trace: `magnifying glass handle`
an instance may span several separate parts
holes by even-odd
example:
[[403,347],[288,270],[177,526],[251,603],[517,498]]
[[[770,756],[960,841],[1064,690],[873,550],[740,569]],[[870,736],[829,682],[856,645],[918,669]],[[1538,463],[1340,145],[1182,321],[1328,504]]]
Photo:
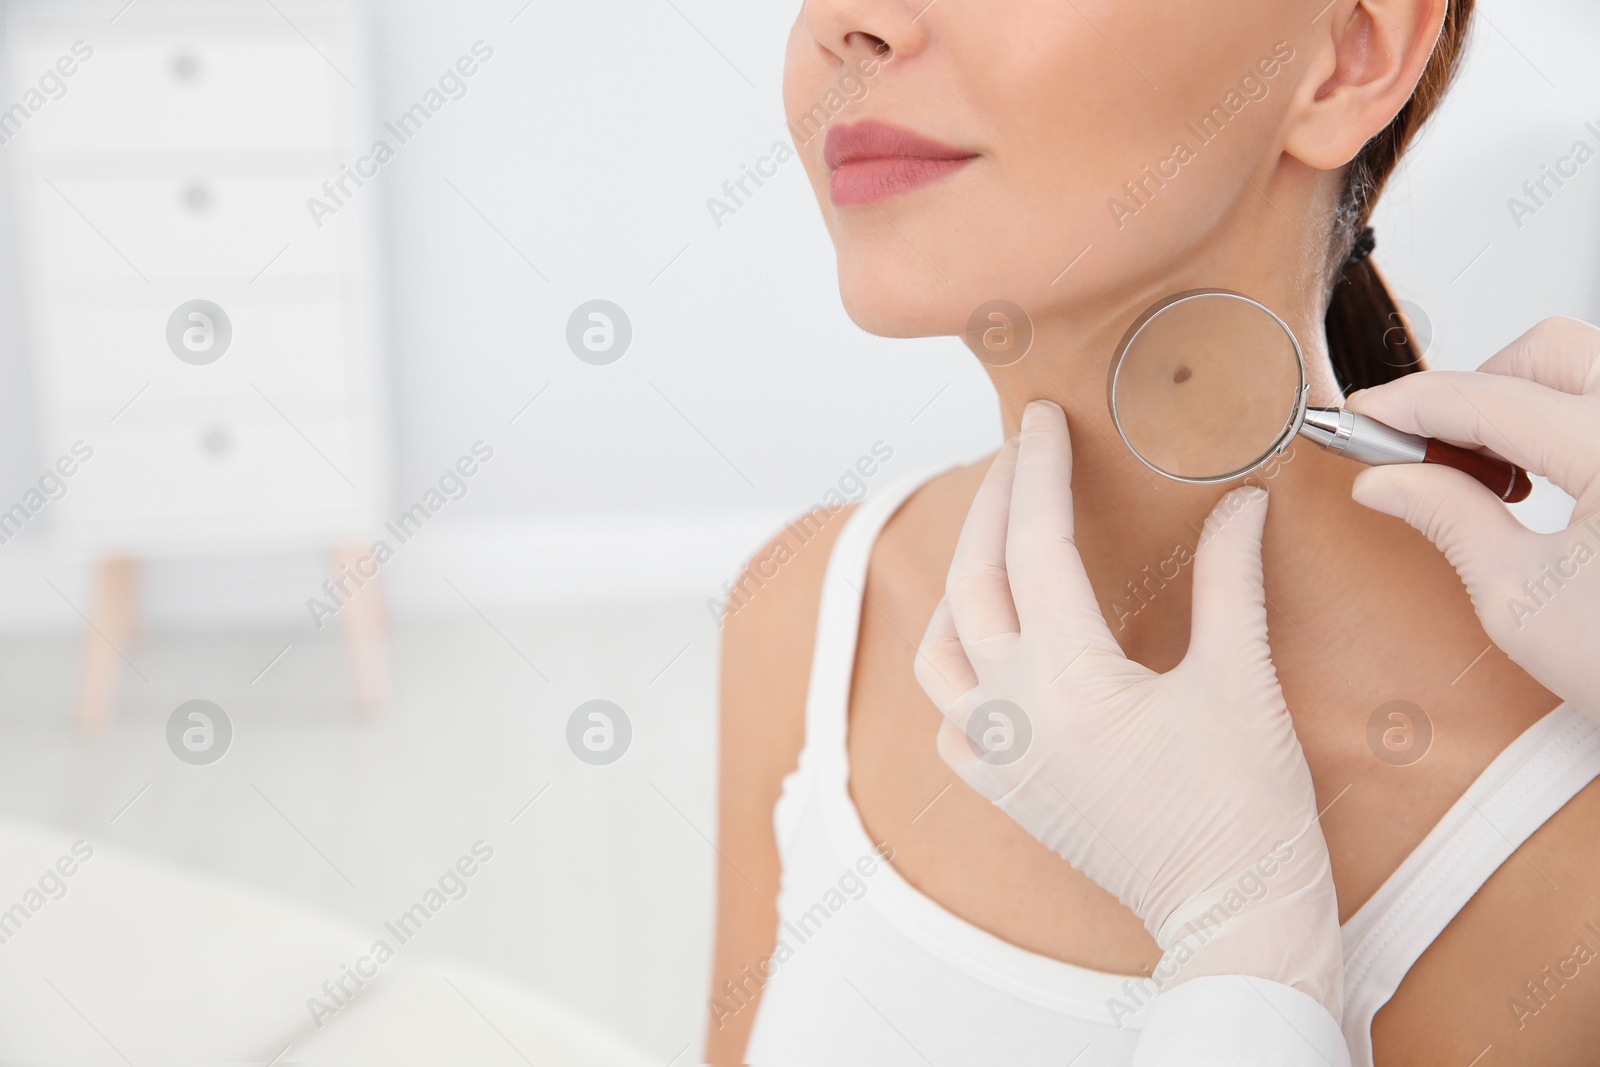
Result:
[[1329,450],[1368,465],[1404,463],[1433,463],[1453,467],[1474,478],[1506,502],[1515,503],[1526,499],[1531,494],[1532,482],[1526,470],[1502,458],[1462,448],[1433,439],[1399,431],[1377,420],[1340,408],[1310,407],[1300,434]]

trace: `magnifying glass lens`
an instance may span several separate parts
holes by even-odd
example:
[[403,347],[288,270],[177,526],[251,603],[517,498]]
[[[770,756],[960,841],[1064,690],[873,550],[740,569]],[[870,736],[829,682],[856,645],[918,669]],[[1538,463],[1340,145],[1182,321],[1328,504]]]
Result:
[[1303,380],[1301,360],[1294,339],[1277,317],[1256,302],[1230,293],[1210,292],[1173,298],[1149,312],[1129,330],[1113,363],[1110,395],[1111,409],[1126,443],[1145,462],[1168,476],[1195,481],[1221,480],[1244,473],[1263,463],[1294,430]]

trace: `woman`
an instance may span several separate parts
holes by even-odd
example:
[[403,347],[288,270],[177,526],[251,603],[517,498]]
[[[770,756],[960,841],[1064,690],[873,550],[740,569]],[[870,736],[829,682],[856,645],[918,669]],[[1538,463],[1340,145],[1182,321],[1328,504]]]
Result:
[[[999,299],[1026,310],[1033,337],[1025,357],[1010,363],[967,335],[995,384],[1008,437],[1033,398],[1058,402],[1071,428],[1077,546],[1118,645],[1156,671],[1173,667],[1189,645],[1189,568],[1182,566],[1219,491],[1151,480],[1116,442],[1103,402],[1106,361],[1129,322],[1158,298],[1188,288],[1221,286],[1273,306],[1306,346],[1314,405],[1413,370],[1374,267],[1350,254],[1383,181],[1445,89],[1466,32],[1472,5],[1430,0],[1074,4],[810,0],[791,34],[784,98],[793,128],[810,132],[842,74],[873,68],[869,88],[799,148],[836,246],[844,304],[862,327],[892,337],[966,333],[972,313]],[[888,1062],[1127,1063],[1147,989],[1137,981],[1162,955],[1140,919],[956,778],[934,747],[942,716],[915,681],[914,652],[942,595],[958,535],[988,463],[880,489],[860,517],[838,515],[726,622],[719,910],[707,1056],[714,1062]],[[1410,527],[1351,502],[1355,464],[1302,448],[1274,470],[1263,549],[1273,658],[1315,785],[1349,950],[1365,953],[1346,977],[1346,1012],[1371,1013],[1372,1054],[1379,1063],[1572,1063],[1595,1034],[1600,981],[1584,983],[1577,944],[1600,945],[1585,923],[1600,925],[1600,788],[1563,741],[1576,714],[1491,646],[1451,565]],[[1369,722],[1393,700],[1424,711],[1433,729],[1427,758],[1408,764],[1369,744]],[[1507,796],[1504,782],[1561,765],[1562,788]],[[1463,858],[1448,882],[1416,883],[1418,865],[1459,848]]]

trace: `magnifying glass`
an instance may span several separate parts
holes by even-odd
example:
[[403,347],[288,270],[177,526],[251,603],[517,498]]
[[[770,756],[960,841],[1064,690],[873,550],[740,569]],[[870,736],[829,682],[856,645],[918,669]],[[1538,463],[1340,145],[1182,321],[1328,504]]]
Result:
[[1504,459],[1396,430],[1374,419],[1336,407],[1307,407],[1309,390],[1303,353],[1290,327],[1266,306],[1242,294],[1220,289],[1197,289],[1175,294],[1153,305],[1133,323],[1116,350],[1107,382],[1111,416],[1124,442],[1141,462],[1166,477],[1188,483],[1223,483],[1253,472],[1283,452],[1298,435],[1326,449],[1365,464],[1438,463],[1464,471],[1509,503],[1526,499],[1533,485],[1526,471]]

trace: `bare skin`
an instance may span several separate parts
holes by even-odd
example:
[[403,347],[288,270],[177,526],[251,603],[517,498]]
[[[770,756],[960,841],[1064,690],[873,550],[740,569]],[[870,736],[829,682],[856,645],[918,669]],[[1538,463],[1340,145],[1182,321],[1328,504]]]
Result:
[[[1112,609],[1127,585],[1185,545],[1225,488],[1165,483],[1138,467],[1116,439],[1104,403],[1106,364],[1125,327],[1154,299],[1192,287],[1226,287],[1260,298],[1288,321],[1305,346],[1314,404],[1339,401],[1320,330],[1329,271],[1312,236],[1328,232],[1342,165],[1397,112],[1415,85],[1443,15],[1443,0],[1336,0],[1335,4],[1242,0],[1190,5],[1140,0],[1079,4],[1084,21],[1062,17],[1056,0],[1006,0],[995,5],[911,4],[896,0],[807,0],[791,40],[784,95],[795,123],[850,64],[891,48],[895,59],[843,116],[901,123],[974,153],[973,162],[940,182],[866,206],[832,205],[820,138],[798,146],[838,252],[841,294],[854,320],[888,336],[959,335],[972,308],[1001,294],[1029,311],[1034,345],[1018,364],[989,368],[1005,435],[1017,432],[1025,403],[1043,397],[1063,406],[1073,440],[1077,544],[1124,652],[1157,671],[1174,666],[1188,643],[1188,568],[1130,616]],[[1349,499],[1357,466],[1304,445],[1265,482],[1273,494],[1263,549],[1274,660],[1316,785],[1344,919],[1369,898],[1491,759],[1559,701],[1492,647],[1449,563],[1413,529]],[[886,526],[872,554],[849,716],[852,792],[869,834],[894,846],[894,865],[913,886],[961,918],[1031,952],[1103,971],[1136,975],[1156,963],[1158,950],[1136,917],[953,777],[934,749],[941,717],[916,684],[911,659],[941,594],[957,537],[986,462],[951,471],[920,489]],[[1506,1003],[1572,950],[1600,909],[1600,787],[1589,786],[1495,875],[1422,958],[1373,1025],[1378,1064],[1567,1064],[1584,1061],[1600,1031],[1600,978],[1573,980],[1521,1027]],[[820,584],[842,513],[727,622],[724,637],[719,923],[712,990],[773,950],[779,865],[771,818],[781,781],[798,757]],[[1195,105],[1216,99],[1280,37],[1294,46],[1269,89],[1132,219],[1108,220],[1103,195],[1165,152]],[[1419,763],[1399,768],[1377,759],[1367,742],[1368,717],[1389,699],[1412,701],[1432,719],[1433,747]],[[707,1057],[714,1063],[740,1063],[758,1004],[708,1028]]]

